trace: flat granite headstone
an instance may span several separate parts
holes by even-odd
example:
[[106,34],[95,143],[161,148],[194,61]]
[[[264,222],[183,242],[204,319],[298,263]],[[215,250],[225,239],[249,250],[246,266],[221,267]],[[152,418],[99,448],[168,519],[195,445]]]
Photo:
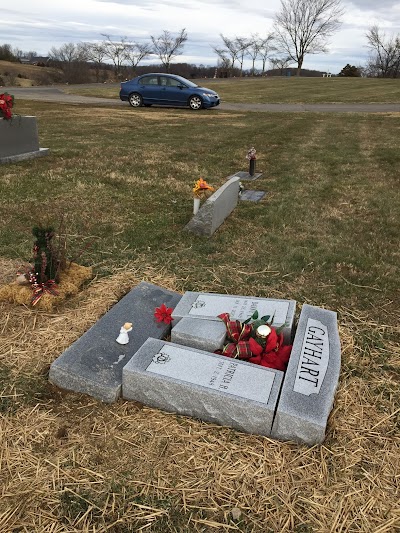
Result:
[[184,317],[172,328],[171,335],[171,342],[178,344],[196,348],[204,351],[211,352],[222,349],[226,336],[226,326],[222,321],[208,320],[198,320],[194,318]]
[[327,421],[332,408],[339,377],[341,360],[341,353],[337,322],[337,316],[335,312],[304,304],[301,313],[287,370],[285,376],[273,426],[272,437],[283,440],[293,440],[312,445],[320,443],[324,440]]
[[266,193],[265,191],[249,190],[244,190],[240,196],[240,200],[243,201],[259,202],[265,195]]
[[149,338],[123,369],[122,395],[124,399],[137,401],[149,406],[198,418],[205,421],[235,428],[245,432],[269,436],[270,434],[277,400],[283,376],[282,372],[218,355]]
[[229,180],[205,201],[197,213],[185,227],[185,229],[198,235],[211,236],[225,220],[235,208],[238,202],[239,188],[239,178],[235,177]]
[[277,328],[283,326],[283,332],[285,344],[291,344],[292,340],[294,323],[296,302],[292,300],[261,298],[249,296],[237,296],[212,293],[206,293],[192,292],[188,291],[182,297],[179,303],[175,308],[172,314],[174,327],[183,317],[220,321],[218,315],[225,313],[229,313],[231,318],[243,321],[248,318],[257,310],[260,318],[266,315],[273,317],[272,325]]
[[[132,356],[149,337],[163,338],[169,331],[170,325],[156,323],[154,316],[154,309],[164,303],[169,307],[174,307],[179,301],[181,295],[152,284],[146,282],[142,282],[127,294],[84,334],[51,364],[49,376],[49,380],[59,387],[77,392],[85,393],[107,403],[115,402],[121,394],[122,376],[122,369]],[[121,345],[116,342],[121,326],[126,322],[132,322],[132,330],[129,334],[130,342],[126,345]]]

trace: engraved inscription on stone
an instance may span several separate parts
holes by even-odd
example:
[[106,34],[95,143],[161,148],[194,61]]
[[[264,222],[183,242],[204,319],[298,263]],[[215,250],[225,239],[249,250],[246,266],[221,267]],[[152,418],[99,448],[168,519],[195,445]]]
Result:
[[212,356],[205,353],[201,353],[165,344],[153,358],[146,371],[227,393],[244,398],[267,404],[272,388],[275,376],[273,372],[243,364],[229,358]]
[[326,373],[329,361],[329,345],[328,330],[326,326],[319,321],[309,318],[307,324],[296,375],[294,386],[294,391],[304,395],[318,394]]
[[189,316],[208,318],[216,317],[223,313],[229,313],[232,319],[241,320],[245,320],[251,316],[257,310],[260,317],[269,315],[270,319],[274,316],[273,325],[281,325],[285,324],[286,319],[289,308],[289,302],[272,301],[239,297],[227,297],[219,295],[200,294],[197,298],[189,312]]

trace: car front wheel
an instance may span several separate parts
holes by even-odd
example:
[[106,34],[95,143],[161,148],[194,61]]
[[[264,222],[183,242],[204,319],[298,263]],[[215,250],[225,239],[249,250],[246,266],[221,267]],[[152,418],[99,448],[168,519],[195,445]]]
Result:
[[143,105],[143,100],[140,94],[136,93],[133,93],[129,95],[129,104],[133,107],[139,107]]
[[188,101],[189,107],[193,110],[200,110],[203,106],[203,102],[201,98],[198,96],[194,95],[189,98],[189,103]]

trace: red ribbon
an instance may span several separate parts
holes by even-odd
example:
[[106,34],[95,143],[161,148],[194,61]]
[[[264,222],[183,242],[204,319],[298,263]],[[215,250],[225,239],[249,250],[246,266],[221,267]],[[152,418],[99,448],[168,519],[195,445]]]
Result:
[[39,302],[41,298],[46,292],[55,296],[57,296],[59,293],[55,290],[56,284],[55,280],[49,280],[41,284],[35,283],[33,285],[33,294],[31,302],[32,306],[35,306]]
[[248,359],[253,356],[249,341],[252,330],[252,326],[249,324],[243,324],[237,320],[230,320],[230,317],[228,313],[224,313],[218,316],[225,324],[227,331],[227,337],[231,342],[224,346],[222,353],[224,355],[233,358]]

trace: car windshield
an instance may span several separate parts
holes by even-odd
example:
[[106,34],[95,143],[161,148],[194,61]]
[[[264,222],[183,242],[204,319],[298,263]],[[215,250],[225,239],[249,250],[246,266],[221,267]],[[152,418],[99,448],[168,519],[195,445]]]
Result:
[[179,76],[176,76],[176,80],[177,79],[183,83],[185,85],[189,87],[198,87],[198,85],[186,79]]

